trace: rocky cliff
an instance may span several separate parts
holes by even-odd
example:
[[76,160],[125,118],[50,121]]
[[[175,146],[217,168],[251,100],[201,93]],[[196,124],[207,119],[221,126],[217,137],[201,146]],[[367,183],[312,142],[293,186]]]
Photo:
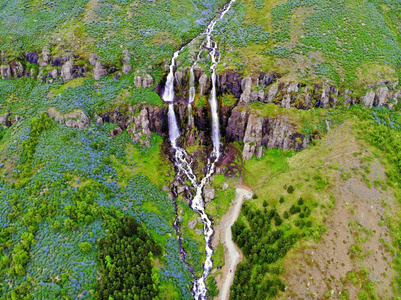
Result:
[[[284,79],[279,73],[263,73],[245,76],[237,72],[229,71],[217,76],[217,93],[220,99],[225,95],[231,95],[235,103],[220,103],[220,123],[222,138],[225,143],[238,142],[243,143],[243,159],[250,159],[253,155],[262,156],[264,148],[293,149],[297,151],[306,148],[311,140],[310,136],[301,133],[296,125],[286,115],[266,116],[256,113],[249,108],[249,104],[254,102],[269,103],[288,109],[299,109],[328,108],[340,105],[346,106],[361,104],[369,108],[386,106],[394,109],[401,97],[401,90],[397,82],[384,81],[368,84],[364,89],[356,91],[336,86],[327,82],[308,84]],[[57,80],[67,81],[78,77],[91,76],[96,80],[113,73],[116,81],[122,73],[133,73],[133,82],[136,87],[148,88],[154,85],[154,79],[144,70],[133,70],[130,64],[130,58],[127,52],[118,67],[102,63],[98,57],[92,54],[87,60],[74,56],[52,57],[48,48],[43,48],[42,53],[28,52],[22,58],[2,62],[0,72],[3,79],[26,76],[48,81]],[[50,116],[69,127],[86,128],[91,121],[100,123],[107,122],[114,123],[119,126],[111,133],[118,134],[125,130],[132,136],[133,141],[138,142],[145,146],[149,145],[150,132],[154,132],[167,138],[168,134],[167,113],[166,107],[157,107],[149,105],[134,105],[124,109],[120,107],[95,116],[87,117],[83,111],[76,111],[63,115],[51,108],[48,112]],[[193,109],[194,121],[193,126],[188,126],[188,109],[187,102],[188,96],[189,68],[176,70],[175,76],[176,110],[183,143],[190,146],[195,144],[210,145],[210,114],[207,99],[211,86],[210,78],[200,67],[194,70],[195,76],[197,100]],[[0,125],[9,126],[12,122],[8,114],[0,116]],[[155,85],[155,89],[161,96],[164,85],[163,80]]]

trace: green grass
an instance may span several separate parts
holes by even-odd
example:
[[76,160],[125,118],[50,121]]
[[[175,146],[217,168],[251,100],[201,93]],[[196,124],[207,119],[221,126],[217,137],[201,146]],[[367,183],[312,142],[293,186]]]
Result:
[[[222,42],[223,56],[223,63],[232,69],[237,69],[247,73],[254,73],[260,70],[285,74],[287,78],[296,80],[321,81],[328,79],[338,85],[349,87],[365,85],[369,82],[376,82],[384,78],[390,80],[395,81],[400,78],[399,68],[401,63],[399,58],[401,51],[400,19],[401,7],[398,1],[365,0],[357,3],[351,0],[333,1],[310,0],[306,1],[242,1],[235,4],[226,21],[221,22],[217,26],[218,35]],[[266,30],[265,37],[260,40],[247,39],[246,28],[260,26]],[[228,31],[235,32],[231,35],[224,34]],[[241,34],[236,36],[237,31],[241,29]],[[382,73],[383,77],[378,76],[378,72]]]

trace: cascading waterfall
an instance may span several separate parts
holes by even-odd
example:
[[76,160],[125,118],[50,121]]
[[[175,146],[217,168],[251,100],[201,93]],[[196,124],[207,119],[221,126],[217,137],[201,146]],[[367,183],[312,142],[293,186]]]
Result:
[[[185,174],[191,183],[196,192],[194,197],[190,202],[190,207],[199,214],[204,225],[205,250],[206,256],[203,268],[203,273],[201,277],[196,278],[192,290],[195,300],[202,300],[207,298],[206,279],[210,272],[213,265],[212,257],[213,251],[211,244],[211,240],[214,232],[212,222],[205,212],[205,203],[203,197],[203,190],[206,184],[215,171],[215,165],[220,156],[220,135],[219,128],[218,107],[216,91],[216,67],[219,61],[220,57],[217,44],[213,39],[212,33],[216,24],[230,9],[235,0],[232,0],[225,5],[218,16],[210,22],[204,33],[206,36],[206,47],[212,60],[211,70],[212,88],[209,98],[209,103],[211,108],[212,122],[212,135],[213,151],[208,160],[206,173],[203,179],[199,182],[192,168],[192,158],[187,154],[185,150],[177,145],[177,140],[180,135],[173,104],[174,98],[174,70],[176,61],[181,49],[174,53],[170,66],[170,71],[168,75],[164,92],[162,96],[164,102],[169,103],[168,115],[169,133],[170,142],[175,152],[175,164],[179,173]],[[195,84],[194,67],[199,59],[202,48],[205,43],[202,43],[197,59],[190,71],[190,84],[188,109],[190,116],[189,124],[192,125],[192,103],[195,97]]]
[[188,127],[193,127],[193,123],[192,106],[193,101],[194,103],[195,97],[195,81],[194,70],[194,66],[192,66],[190,70],[189,87],[189,92],[188,111]]

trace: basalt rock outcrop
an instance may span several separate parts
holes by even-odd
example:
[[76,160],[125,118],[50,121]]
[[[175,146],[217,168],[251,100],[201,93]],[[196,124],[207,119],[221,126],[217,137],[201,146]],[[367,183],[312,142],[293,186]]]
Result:
[[52,107],[47,110],[48,115],[52,118],[57,122],[64,124],[68,127],[73,128],[86,129],[89,125],[90,120],[89,118],[85,113],[84,111],[80,110],[75,110],[69,113],[65,114],[63,114],[54,108]]
[[[226,143],[239,142],[244,144],[243,159],[249,159],[254,155],[261,157],[265,148],[293,149],[297,151],[301,150],[307,147],[311,139],[309,136],[299,133],[297,129],[286,116],[280,116],[272,118],[260,116],[247,110],[246,106],[240,105],[233,108],[227,109],[227,107],[220,109],[220,114],[222,139]],[[147,105],[134,105],[124,109],[120,107],[112,111],[105,112],[96,117],[96,122],[101,123],[106,122],[113,123],[118,125],[117,129],[113,129],[113,134],[118,134],[126,129],[134,142],[138,142],[145,146],[149,146],[150,133],[154,132],[168,139],[167,107],[158,107]],[[181,129],[181,137],[180,142],[190,146],[195,144],[204,145],[211,145],[210,135],[211,127],[210,109],[206,106],[202,106],[194,109],[194,127],[188,126],[188,115],[187,104],[184,102],[176,102],[174,106],[176,111],[177,121]]]
[[[75,78],[82,77],[93,77],[96,81],[107,75],[121,72],[127,74],[131,72],[132,68],[130,64],[130,56],[128,52],[124,50],[124,56],[121,62],[122,67],[116,67],[121,64],[106,64],[100,61],[99,57],[93,54],[88,57],[81,57],[71,54],[66,54],[62,56],[52,56],[51,51],[45,46],[41,52],[28,52],[23,56],[11,60],[3,59],[0,66],[0,74],[2,79],[7,79],[23,77],[28,77],[48,81],[57,80],[68,81]],[[153,79],[148,74],[144,74],[147,75],[145,83],[140,86],[149,86],[153,84]]]
[[[254,102],[273,103],[281,106],[285,108],[306,109],[321,108],[328,108],[342,105],[346,107],[357,104],[362,104],[369,108],[376,107],[385,107],[394,108],[401,99],[401,88],[398,82],[393,82],[386,80],[374,83],[368,84],[365,89],[356,91],[345,88],[338,87],[334,84],[327,82],[321,82],[309,84],[293,81],[286,81],[280,74],[272,73],[263,73],[247,76],[231,71],[229,71],[218,76],[217,81],[217,95],[229,94],[232,95],[237,99],[239,103],[248,104]],[[184,69],[176,72],[175,81],[175,93],[178,100],[184,100],[188,98],[189,69]],[[209,95],[211,78],[200,69],[195,69],[195,78],[197,95],[201,97]],[[156,89],[161,94],[161,90],[164,85],[162,81]]]

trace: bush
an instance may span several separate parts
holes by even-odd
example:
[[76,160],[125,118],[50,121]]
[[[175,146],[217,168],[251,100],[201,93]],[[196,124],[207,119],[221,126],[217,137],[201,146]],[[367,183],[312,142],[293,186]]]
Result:
[[80,244],[79,242],[79,247],[82,252],[86,254],[90,252],[92,249],[92,245],[90,243],[86,242],[81,242]]

